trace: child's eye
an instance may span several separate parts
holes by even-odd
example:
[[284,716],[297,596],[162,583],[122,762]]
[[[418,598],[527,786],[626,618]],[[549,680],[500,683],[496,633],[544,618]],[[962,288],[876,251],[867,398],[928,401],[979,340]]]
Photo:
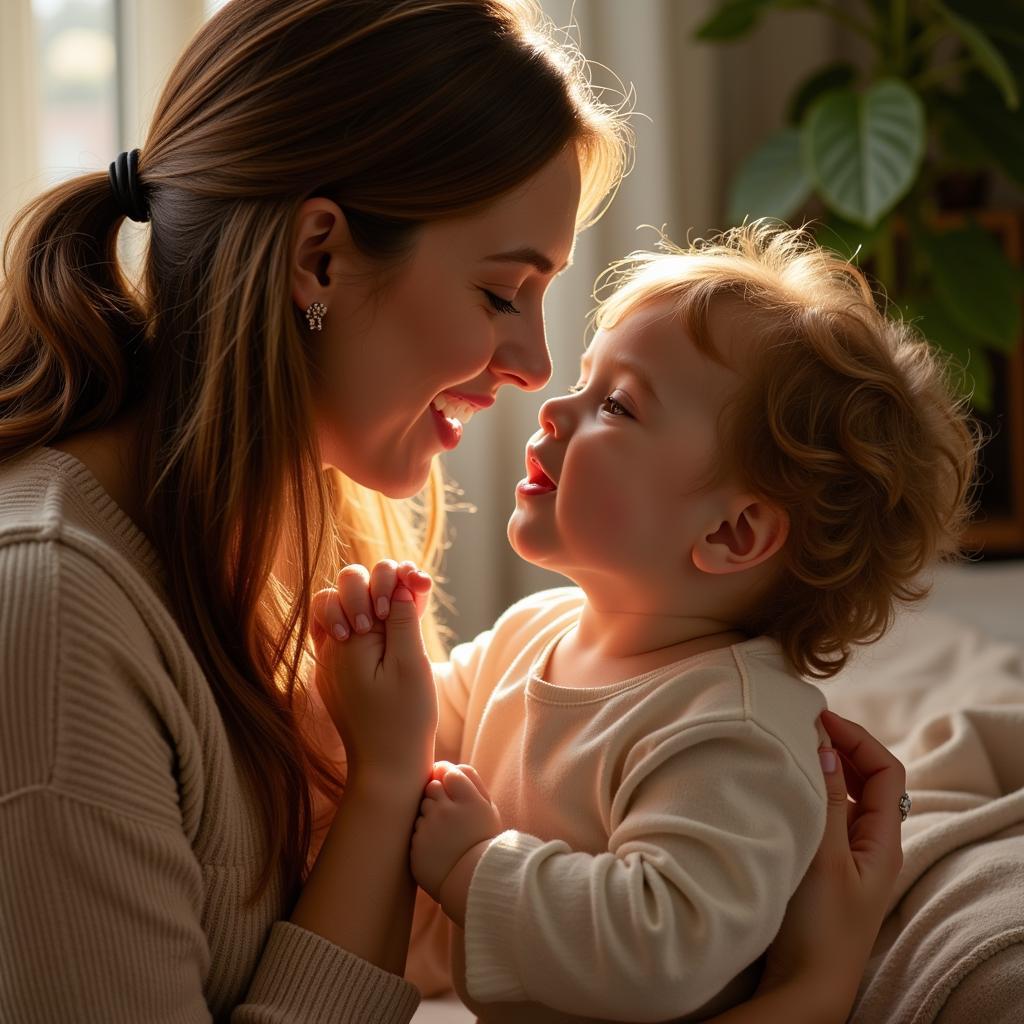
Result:
[[521,312],[512,302],[497,295],[487,289],[481,289],[489,302],[497,312],[505,314],[513,314],[517,315]]
[[601,402],[601,407],[609,412],[609,414],[618,417],[620,416],[631,417],[631,414],[619,403],[610,396],[608,396]]

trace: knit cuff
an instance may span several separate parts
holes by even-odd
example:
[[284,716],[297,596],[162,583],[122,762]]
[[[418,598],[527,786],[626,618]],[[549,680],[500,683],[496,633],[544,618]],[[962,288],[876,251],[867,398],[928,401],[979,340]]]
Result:
[[273,926],[262,957],[250,986],[245,1006],[253,1011],[251,1019],[240,1006],[232,1021],[265,1021],[328,1024],[408,1024],[421,998],[416,987],[401,978],[358,957],[320,936],[287,921],[278,921]]
[[517,918],[519,895],[524,881],[524,867],[532,852],[548,844],[524,832],[509,830],[494,838],[479,861],[472,877],[467,902],[464,943],[466,972],[465,983],[470,998],[482,1003],[524,1001],[529,997],[521,982],[516,956],[519,933]]

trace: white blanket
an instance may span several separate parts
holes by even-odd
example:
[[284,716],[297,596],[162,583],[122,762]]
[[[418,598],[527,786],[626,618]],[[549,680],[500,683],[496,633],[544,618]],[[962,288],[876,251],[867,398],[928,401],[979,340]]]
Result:
[[[902,613],[891,633],[878,644],[859,652],[850,666],[833,681],[820,684],[832,709],[865,725],[906,764],[913,809],[903,828],[905,861],[891,906],[864,977],[850,1024],[974,1024],[1020,1024],[1024,1019],[1024,646],[992,639],[949,615],[930,610]],[[1017,607],[1024,619],[1024,586]]]

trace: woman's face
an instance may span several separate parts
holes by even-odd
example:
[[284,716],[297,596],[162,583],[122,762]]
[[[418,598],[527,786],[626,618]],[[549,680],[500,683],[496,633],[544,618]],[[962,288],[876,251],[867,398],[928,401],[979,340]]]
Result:
[[573,245],[581,185],[578,158],[570,147],[515,190],[477,213],[430,222],[418,231],[413,249],[382,289],[371,273],[345,275],[323,300],[329,306],[318,341],[321,374],[316,396],[318,433],[324,466],[334,466],[356,481],[392,497],[409,497],[425,485],[434,455],[457,446],[463,426],[475,410],[490,407],[500,387],[510,384],[529,391],[543,388],[552,371],[544,333],[542,303],[547,286],[568,262]]

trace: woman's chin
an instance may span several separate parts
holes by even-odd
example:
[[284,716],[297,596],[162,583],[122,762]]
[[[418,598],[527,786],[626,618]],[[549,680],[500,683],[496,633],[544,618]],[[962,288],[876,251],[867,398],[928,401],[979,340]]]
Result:
[[424,466],[417,467],[406,465],[394,468],[390,472],[386,466],[383,473],[379,465],[361,467],[353,465],[340,466],[326,459],[323,464],[325,468],[335,468],[361,486],[394,500],[404,500],[414,497],[420,493],[429,481],[433,461],[429,459]]

